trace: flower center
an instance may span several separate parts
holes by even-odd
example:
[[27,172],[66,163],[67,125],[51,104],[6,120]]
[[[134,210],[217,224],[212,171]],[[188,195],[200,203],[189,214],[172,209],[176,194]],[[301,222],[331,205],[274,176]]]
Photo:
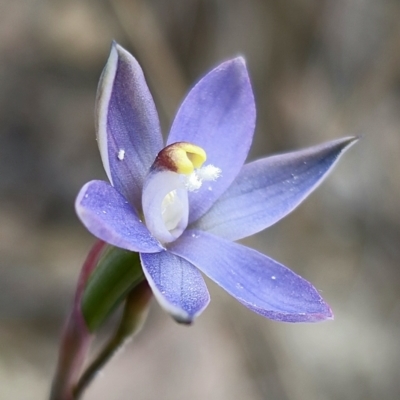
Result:
[[206,157],[205,151],[198,146],[185,142],[178,142],[164,148],[157,156],[145,181],[142,198],[143,211],[148,229],[155,237],[163,243],[172,242],[182,234],[187,225],[189,212],[188,191],[196,191],[201,188],[203,181],[216,180],[221,174],[221,169],[209,164],[203,167]]
[[177,195],[177,190],[173,190],[166,195],[163,200],[161,206],[162,219],[163,219],[166,228],[170,233],[178,226],[183,214],[185,210],[184,203]]

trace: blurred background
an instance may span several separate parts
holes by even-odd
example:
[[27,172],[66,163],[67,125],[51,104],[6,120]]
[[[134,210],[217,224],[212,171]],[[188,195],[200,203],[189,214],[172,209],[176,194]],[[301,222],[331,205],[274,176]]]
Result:
[[[78,190],[88,180],[105,178],[95,140],[93,114],[97,81],[108,56],[111,40],[115,39],[139,59],[158,107],[165,134],[186,91],[199,77],[223,60],[240,54],[245,56],[253,84],[258,112],[257,130],[250,159],[308,146],[346,135],[362,135],[362,140],[350,150],[323,186],[286,219],[245,243],[281,261],[312,282],[322,293],[335,312],[335,321],[314,325],[292,325],[273,322],[253,314],[210,282],[212,303],[191,328],[175,324],[154,302],[145,329],[125,351],[109,364],[87,392],[85,399],[244,400],[400,399],[400,2],[393,0],[82,0],[0,0],[0,399],[46,399],[57,358],[57,347],[62,325],[70,307],[80,267],[94,239],[84,230],[74,213],[73,203]],[[111,324],[102,333],[107,337]]]

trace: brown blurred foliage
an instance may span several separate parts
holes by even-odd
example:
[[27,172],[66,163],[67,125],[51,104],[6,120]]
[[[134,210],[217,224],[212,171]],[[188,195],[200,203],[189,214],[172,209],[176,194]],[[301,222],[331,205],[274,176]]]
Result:
[[70,305],[79,269],[93,239],[81,226],[74,214],[73,204],[76,193],[87,180],[105,177],[96,145],[93,118],[96,84],[107,57],[112,38],[128,49],[140,60],[157,104],[165,133],[186,90],[204,73],[223,60],[239,54],[246,56],[257,102],[258,120],[252,158],[303,147],[345,135],[362,134],[362,140],[347,154],[327,182],[288,218],[246,243],[280,260],[317,285],[337,315],[335,321],[318,325],[291,325],[272,322],[252,314],[210,283],[213,302],[192,328],[178,326],[154,304],[147,326],[134,343],[105,369],[105,378],[97,380],[87,393],[86,399],[243,400],[399,399],[400,395],[400,83],[400,2],[393,0],[148,0],[0,0],[0,399],[46,399],[56,361],[58,337]]

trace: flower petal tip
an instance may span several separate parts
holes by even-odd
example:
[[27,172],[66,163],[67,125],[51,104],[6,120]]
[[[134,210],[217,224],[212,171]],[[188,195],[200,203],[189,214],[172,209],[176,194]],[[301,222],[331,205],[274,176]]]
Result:
[[333,321],[335,318],[333,313],[330,314],[330,315],[325,318],[325,320],[329,321]]
[[134,71],[137,70],[141,70],[140,66],[137,61],[136,58],[123,47],[115,41],[113,41],[111,47],[110,53],[109,60],[116,63],[120,60],[127,63],[131,66]]
[[208,298],[208,301],[207,301],[202,309],[193,314],[185,313],[184,315],[182,312],[176,313],[174,313],[168,312],[175,321],[176,322],[182,325],[190,326],[194,324],[195,319],[203,312],[208,305],[210,300]]
[[242,66],[247,69],[247,66],[245,57],[241,55],[240,55],[238,56],[233,60],[237,63],[237,64]]
[[174,320],[178,323],[182,325],[189,326],[191,326],[193,323],[193,319],[191,318],[182,318],[179,316],[177,316],[171,315]]
[[[350,137],[346,137],[335,140],[331,142],[333,150],[335,148],[336,148],[338,152],[338,158],[360,140],[361,136],[348,136]],[[329,144],[329,143],[330,142],[326,143]]]
[[343,143],[345,148],[347,149],[359,141],[362,137],[361,135],[356,135],[358,136],[352,136],[343,138]]
[[256,313],[275,321],[287,323],[317,323],[321,322],[334,320],[334,316],[329,306],[325,303],[321,304],[319,310],[297,312],[293,311],[286,312],[278,311],[270,311],[256,307],[247,304],[243,304]]
[[210,300],[206,301],[201,309],[194,313],[189,313],[180,308],[171,307],[170,304],[165,307],[165,300],[163,299],[157,298],[159,302],[168,313],[172,317],[174,321],[181,325],[190,326],[194,324],[194,320],[203,312],[208,305]]
[[334,315],[331,308],[330,309],[329,305],[324,302],[320,306],[324,309],[320,311],[322,312],[312,314],[308,316],[309,317],[304,320],[298,322],[309,322],[314,323],[334,320]]
[[[265,315],[261,313],[261,315],[265,316],[270,319],[281,322],[292,323],[316,323],[334,320],[334,316],[330,308],[328,306],[325,310],[317,313],[313,313],[285,314],[278,314],[280,313]],[[252,310],[256,312],[258,310]]]
[[332,310],[326,303],[327,310],[322,320],[333,321],[334,319],[334,315]]
[[[338,161],[341,156],[355,144],[358,142],[361,137],[359,136],[348,136],[350,137],[346,137],[335,140],[331,142],[330,142],[332,145],[332,149],[337,149],[337,154],[338,156],[336,161]],[[327,143],[329,146],[329,142]]]
[[111,44],[111,48],[110,52],[114,51],[112,50],[117,50],[118,46],[119,48],[120,46],[117,42],[116,40],[112,40]]
[[302,313],[297,315],[295,314],[291,316],[283,322],[316,323],[333,320],[334,319],[334,315],[330,307],[319,294],[319,292],[314,288],[315,293],[319,298],[319,300],[316,299],[314,306],[312,311],[307,312],[307,310],[303,315]]
[[[164,308],[173,319],[176,322],[181,325],[184,325],[189,326],[193,325],[195,319],[201,314],[205,307],[200,311],[194,314],[190,314],[185,312],[184,313],[182,309],[177,309],[173,310],[170,305],[166,307],[164,307]],[[162,303],[158,297],[158,301],[159,301],[161,305]]]
[[248,74],[246,62],[245,58],[242,56],[238,56],[236,57],[231,59],[224,62],[217,67],[217,71],[219,69],[223,70],[223,69],[227,70],[228,69],[236,70],[240,77],[241,73],[242,74],[248,78]]
[[131,54],[120,45],[114,40],[112,43],[111,48],[111,52],[115,52],[117,53],[119,57],[129,57],[130,59],[134,58]]

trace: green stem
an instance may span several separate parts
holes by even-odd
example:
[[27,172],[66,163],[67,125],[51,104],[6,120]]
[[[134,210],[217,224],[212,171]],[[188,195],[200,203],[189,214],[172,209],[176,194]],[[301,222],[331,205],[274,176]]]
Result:
[[128,340],[141,329],[147,315],[149,301],[152,293],[146,281],[142,281],[127,296],[124,310],[119,327],[113,336],[94,360],[88,367],[79,380],[74,390],[74,400],[80,399],[84,392],[98,373],[104,366]]
[[96,266],[106,245],[107,244],[99,239],[93,246],[86,259],[81,271],[75,296],[73,308],[64,328],[61,339],[58,363],[51,390],[50,400],[73,400],[73,388],[77,381],[89,349],[92,336],[83,317],[81,309],[81,304],[83,293],[90,275]]

